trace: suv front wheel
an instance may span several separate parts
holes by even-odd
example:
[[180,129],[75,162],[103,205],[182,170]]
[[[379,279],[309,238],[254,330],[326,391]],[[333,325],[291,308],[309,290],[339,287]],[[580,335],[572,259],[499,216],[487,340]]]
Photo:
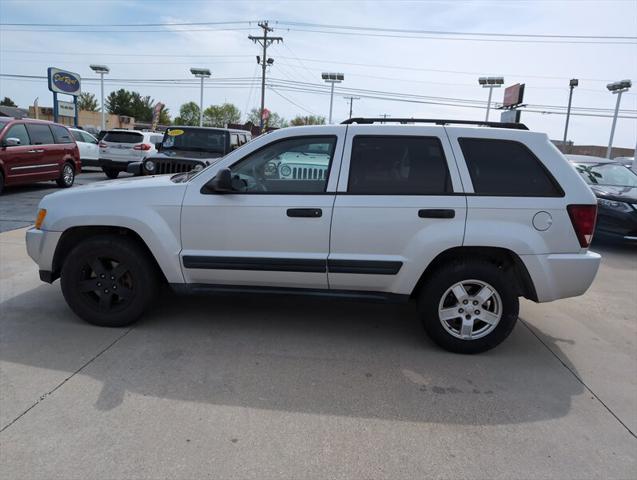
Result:
[[451,263],[435,272],[421,291],[419,302],[419,310],[425,330],[434,341],[447,350],[458,353],[478,353],[491,349],[499,344],[511,333],[518,317],[519,305],[517,293],[509,276],[496,265],[486,261],[469,261]]
[[71,309],[80,317],[90,323],[101,326],[116,327],[125,326],[137,320],[151,304],[157,290],[156,272],[154,266],[147,253],[128,237],[106,235],[89,238],[75,247],[65,259],[61,273],[61,285],[63,294]]

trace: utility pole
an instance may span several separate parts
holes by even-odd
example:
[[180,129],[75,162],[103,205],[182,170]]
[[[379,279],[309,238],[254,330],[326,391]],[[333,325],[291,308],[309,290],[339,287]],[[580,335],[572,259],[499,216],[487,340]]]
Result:
[[[382,117],[385,121],[388,117],[392,116],[391,115],[384,113],[383,114],[379,114],[379,117]],[[380,123],[384,123],[386,122],[382,122]]]
[[256,44],[261,44],[263,51],[263,57],[260,59],[257,55],[257,61],[261,64],[262,68],[261,97],[260,116],[259,125],[262,129],[264,122],[263,117],[265,106],[265,87],[266,67],[273,64],[273,60],[267,58],[267,48],[274,42],[278,43],[283,41],[283,37],[268,37],[268,32],[273,32],[272,28],[268,26],[268,21],[263,21],[258,23],[258,26],[263,29],[263,36],[257,37],[251,35],[247,37]]
[[574,88],[578,86],[578,79],[571,79],[569,85],[570,89],[569,96],[567,111],[565,127],[563,141],[564,151],[568,151],[566,149],[567,135],[569,123],[571,108],[573,92]]
[[350,107],[349,108],[349,118],[352,118],[353,105],[353,101],[355,100],[359,100],[360,98],[361,97],[348,96],[343,97],[347,100],[349,100]]

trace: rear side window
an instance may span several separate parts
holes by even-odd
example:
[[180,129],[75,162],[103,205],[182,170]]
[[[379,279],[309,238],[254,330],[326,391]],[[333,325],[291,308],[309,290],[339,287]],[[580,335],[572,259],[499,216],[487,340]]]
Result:
[[555,180],[546,169],[537,157],[523,144],[515,141],[471,138],[459,138],[459,142],[471,177],[475,193],[480,195],[495,196],[514,196],[549,197],[563,196],[563,192]]
[[30,145],[30,140],[26,128],[24,124],[16,124],[11,126],[7,132],[4,136],[5,140],[9,138],[15,138],[19,139],[21,145]]
[[103,139],[105,142],[118,143],[123,143],[134,144],[143,142],[143,135],[139,133],[131,132],[120,131],[116,132],[107,132]]
[[355,194],[380,195],[438,195],[452,192],[451,180],[440,140],[435,137],[395,136],[358,136],[354,137],[353,142],[348,185],[348,192]]
[[73,143],[73,139],[71,135],[67,129],[61,126],[57,125],[50,125],[51,130],[55,139],[55,142],[63,144],[66,143]]
[[37,145],[54,144],[54,138],[47,124],[27,124],[27,128],[32,144]]

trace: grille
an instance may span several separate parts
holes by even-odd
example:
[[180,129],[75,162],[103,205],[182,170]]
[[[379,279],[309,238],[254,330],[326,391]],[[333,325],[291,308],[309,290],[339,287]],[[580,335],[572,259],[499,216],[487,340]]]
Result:
[[320,180],[324,179],[326,169],[318,167],[293,167],[292,172],[292,178],[299,180]]
[[198,163],[182,161],[174,160],[157,160],[153,159],[156,168],[154,174],[168,174],[190,172],[188,171],[192,170]]

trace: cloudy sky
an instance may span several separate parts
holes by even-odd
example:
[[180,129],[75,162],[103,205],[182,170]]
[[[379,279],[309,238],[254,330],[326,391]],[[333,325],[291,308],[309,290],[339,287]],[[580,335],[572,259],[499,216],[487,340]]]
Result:
[[[192,66],[209,67],[215,80],[207,83],[204,101],[206,105],[230,101],[244,113],[259,104],[260,74],[255,57],[260,51],[246,36],[261,34],[255,21],[267,19],[284,41],[268,50],[275,63],[268,72],[271,82],[266,94],[266,106],[287,118],[312,113],[328,116],[329,96],[319,74],[323,71],[343,72],[346,80],[337,88],[334,103],[334,122],[347,118],[349,105],[343,96],[355,92],[354,116],[374,116],[483,119],[487,91],[478,87],[478,76],[503,75],[506,84],[525,83],[529,111],[522,114],[523,122],[560,140],[563,134],[569,78],[580,78],[580,85],[574,92],[573,113],[568,137],[579,144],[607,144],[616,97],[607,92],[605,84],[622,79],[637,81],[637,1],[542,0],[425,1],[409,0],[379,1],[329,0],[293,1],[83,0],[0,0],[0,97],[8,96],[25,108],[38,97],[41,106],[53,104],[44,79],[13,78],[6,75],[44,76],[49,65],[77,72],[83,77],[83,90],[99,94],[99,86],[88,64],[101,63],[111,67],[106,93],[117,88],[133,89],[167,105],[174,117],[182,103],[199,98],[199,88],[188,71]],[[622,97],[622,116],[615,134],[615,145],[634,148],[637,135],[637,86]],[[501,103],[503,90],[494,91],[494,100]],[[502,37],[491,34],[533,35]],[[63,28],[54,24],[83,25]],[[490,119],[500,119],[497,110]],[[157,82],[175,79],[178,83]]]

